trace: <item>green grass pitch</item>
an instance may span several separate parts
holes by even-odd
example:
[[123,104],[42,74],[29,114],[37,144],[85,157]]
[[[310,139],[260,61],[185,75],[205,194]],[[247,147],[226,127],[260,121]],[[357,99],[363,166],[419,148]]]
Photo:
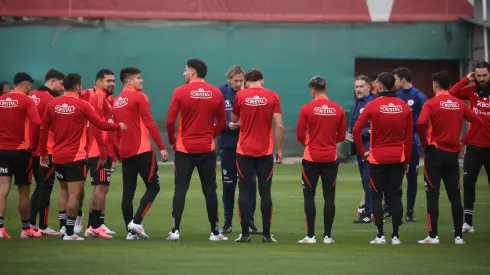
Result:
[[[362,192],[357,165],[341,163],[338,177],[336,199],[336,215],[333,229],[334,245],[326,245],[322,243],[323,223],[321,197],[317,195],[317,244],[297,244],[306,234],[299,165],[276,165],[272,190],[274,209],[272,229],[278,244],[261,244],[259,236],[253,236],[251,243],[239,244],[233,242],[240,229],[235,206],[234,231],[227,242],[212,243],[208,240],[209,230],[204,199],[196,170],[187,197],[181,229],[181,241],[168,243],[165,239],[171,227],[171,207],[173,192],[173,166],[160,166],[161,191],[143,223],[150,240],[127,241],[120,206],[122,194],[121,167],[116,170],[107,201],[106,225],[117,233],[114,239],[91,239],[80,242],[67,242],[55,237],[44,237],[40,239],[20,240],[20,223],[17,211],[17,194],[14,186],[7,202],[5,226],[13,239],[0,241],[0,275],[27,274],[59,274],[68,272],[79,275],[86,274],[248,274],[379,274],[385,272],[395,274],[489,274],[490,234],[490,193],[486,174],[482,171],[477,186],[477,195],[475,209],[475,234],[465,235],[466,245],[454,245],[450,207],[445,191],[441,189],[440,204],[440,245],[418,245],[417,240],[427,237],[426,205],[422,173],[419,173],[418,194],[415,211],[417,223],[404,223],[401,233],[402,246],[368,244],[375,236],[374,225],[358,225],[353,223]],[[51,203],[50,224],[53,228],[58,229],[57,197],[60,189],[56,183]],[[140,180],[134,203],[136,208],[145,187]],[[221,198],[222,191],[221,176],[217,176],[220,213],[223,213]],[[257,226],[262,227],[259,206],[256,212]],[[391,234],[391,220],[384,231]],[[91,191],[90,184],[86,184],[85,189],[88,195]],[[87,201],[83,211],[88,214]]]

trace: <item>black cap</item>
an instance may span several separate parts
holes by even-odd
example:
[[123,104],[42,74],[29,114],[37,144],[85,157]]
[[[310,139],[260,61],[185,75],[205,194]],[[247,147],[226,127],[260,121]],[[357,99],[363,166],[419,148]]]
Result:
[[14,80],[13,81],[14,85],[18,85],[20,83],[24,81],[28,81],[32,83],[34,83],[34,81],[30,75],[24,72],[19,72],[14,76]]

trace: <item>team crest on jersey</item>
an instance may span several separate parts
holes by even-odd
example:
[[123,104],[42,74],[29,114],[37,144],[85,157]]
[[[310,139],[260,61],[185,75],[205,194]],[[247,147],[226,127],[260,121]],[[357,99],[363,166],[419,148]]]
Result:
[[126,98],[118,97],[116,101],[114,102],[113,107],[116,108],[120,108],[127,105],[128,103],[128,98]]
[[316,115],[329,116],[336,115],[336,111],[335,108],[331,108],[326,105],[324,105],[320,107],[315,107],[314,110],[314,114]]
[[403,110],[401,105],[396,105],[392,103],[387,104],[389,105],[381,105],[380,107],[380,111],[383,113],[390,114],[394,114],[401,113]]
[[446,100],[448,101],[442,101],[440,102],[440,106],[442,109],[453,110],[459,110],[459,104],[458,102],[454,102],[450,100]]
[[225,108],[229,109],[232,108],[232,105],[230,100],[226,99],[225,102]]
[[75,108],[74,106],[70,106],[66,103],[61,105],[56,105],[55,108],[55,112],[59,114],[74,114],[75,112]]
[[415,101],[411,99],[410,100],[409,99],[407,103],[409,106],[413,106],[414,102]]
[[210,91],[205,91],[204,89],[200,88],[197,91],[195,90],[190,91],[190,96],[191,98],[200,99],[211,99],[212,97],[212,92]]
[[251,98],[246,98],[245,100],[245,104],[251,106],[262,106],[267,104],[267,99],[264,97],[260,97],[256,95]]
[[362,114],[363,110],[365,109],[363,108],[361,108],[359,112],[359,114]]
[[110,119],[108,119],[109,124],[110,123],[114,123],[114,121],[111,117]]
[[31,95],[33,96],[28,96],[33,99],[37,106],[38,104],[39,106],[40,100],[40,98],[36,97],[36,95]]
[[18,100],[13,100],[9,97],[4,100],[0,100],[0,107],[5,108],[13,108],[18,107]]

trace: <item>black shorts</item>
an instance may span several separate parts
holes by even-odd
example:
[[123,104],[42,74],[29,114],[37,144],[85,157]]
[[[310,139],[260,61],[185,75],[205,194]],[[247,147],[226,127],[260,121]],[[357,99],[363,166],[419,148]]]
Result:
[[15,181],[15,185],[20,186],[26,185],[30,185],[32,179],[31,158],[31,153],[25,150],[0,150],[0,176],[14,177]]
[[92,185],[110,185],[112,170],[112,158],[108,156],[105,166],[101,167],[97,166],[100,159],[99,157],[88,158],[88,165],[90,169],[91,177],[91,181]]
[[83,159],[72,163],[60,164],[55,164],[55,171],[56,177],[59,181],[70,182],[77,182],[86,180],[88,164],[87,160]]
[[400,195],[401,199],[402,185],[406,163],[380,164],[372,164],[371,162],[369,169],[369,174],[371,189],[372,193],[379,193],[394,197]]
[[303,190],[311,189],[315,193],[319,177],[322,181],[323,188],[324,192],[335,189],[337,176],[338,172],[339,163],[338,161],[330,162],[313,162],[302,159],[302,180]]
[[185,188],[189,187],[192,175],[195,168],[197,168],[203,189],[203,191],[205,186],[213,186],[214,190],[216,190],[216,152],[212,151],[207,153],[184,153],[176,150],[174,164],[175,182],[176,186],[180,186]]
[[54,185],[55,179],[55,168],[53,164],[52,163],[52,155],[49,155],[49,163],[50,163],[49,167],[45,167],[40,165],[40,157],[38,156],[33,157],[32,164],[32,172],[35,180],[37,184],[44,183],[45,183],[52,187]]

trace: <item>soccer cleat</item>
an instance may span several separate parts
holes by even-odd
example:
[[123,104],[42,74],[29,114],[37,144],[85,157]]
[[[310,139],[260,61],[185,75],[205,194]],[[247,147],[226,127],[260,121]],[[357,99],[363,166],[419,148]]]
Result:
[[255,225],[253,221],[250,221],[249,226],[249,230],[250,234],[255,235],[259,235],[263,233],[255,226]]
[[423,240],[419,240],[418,243],[421,244],[439,244],[440,242],[437,235],[435,238],[432,238],[429,236]]
[[272,235],[268,236],[263,236],[262,239],[262,243],[277,243],[277,242],[272,236]]
[[127,240],[137,240],[141,238],[136,234],[135,233],[133,234],[132,232],[128,232],[126,239]]
[[397,237],[393,237],[392,239],[392,243],[393,245],[397,245],[401,244],[401,242],[399,238]]
[[365,212],[365,209],[361,207],[359,207],[356,214],[357,217],[361,217]]
[[39,229],[36,225],[32,225],[31,223],[30,227],[31,229],[37,232],[39,231]]
[[310,237],[307,236],[301,240],[298,241],[298,243],[302,243],[311,244],[317,243],[316,242],[315,236],[314,236],[310,238]]
[[103,229],[106,234],[113,235],[117,233],[111,230],[106,226],[103,224],[99,227]]
[[355,220],[354,219],[354,224],[368,224],[373,222],[373,221],[370,214],[364,214],[360,216]]
[[251,239],[249,235],[245,235],[245,236],[242,234],[241,233],[237,239],[235,239],[235,242],[251,242]]
[[22,239],[35,238],[39,238],[43,235],[39,232],[37,232],[30,228],[28,229],[23,229],[20,236],[21,238]]
[[58,232],[49,227],[48,227],[44,229],[39,229],[39,230],[38,233],[39,231],[42,235],[51,236],[59,236],[61,235],[60,232]]
[[145,239],[149,239],[149,237],[145,232],[142,225],[140,224],[135,224],[132,220],[128,225],[127,230],[132,231],[133,231],[142,238]]
[[456,237],[455,240],[455,244],[465,244],[464,240],[460,237]]
[[227,234],[232,233],[232,223],[229,221],[225,221],[225,223],[223,227],[220,231],[222,234]]
[[82,232],[83,228],[83,225],[82,225],[84,217],[84,216],[83,212],[81,216],[77,216],[75,223],[74,232],[77,234],[81,232]]
[[384,236],[380,237],[376,237],[372,242],[371,240],[370,244],[386,244],[386,240]]
[[225,241],[229,239],[221,234],[221,233],[217,235],[214,235],[211,231],[211,234],[209,240],[212,241]]
[[0,239],[11,239],[11,236],[9,235],[8,234],[6,231],[5,227],[1,227],[3,228],[0,228]]
[[474,233],[474,226],[470,226],[469,224],[465,223],[464,223],[462,228],[462,232],[465,233]]
[[66,228],[64,225],[62,228],[61,226],[59,233],[60,231],[61,236],[63,237],[63,236],[66,232]]
[[85,237],[94,237],[111,239],[113,238],[112,236],[107,234],[101,227],[95,229],[91,226],[85,230]]
[[70,236],[69,236],[65,233],[63,236],[62,240],[69,241],[82,241],[85,239],[81,237],[80,237],[76,234],[74,234]]
[[331,237],[325,236],[324,239],[324,243],[327,244],[334,244],[335,242]]
[[180,234],[179,230],[177,230],[173,233],[172,231],[169,232],[169,236],[167,238],[168,241],[178,241],[180,238]]

